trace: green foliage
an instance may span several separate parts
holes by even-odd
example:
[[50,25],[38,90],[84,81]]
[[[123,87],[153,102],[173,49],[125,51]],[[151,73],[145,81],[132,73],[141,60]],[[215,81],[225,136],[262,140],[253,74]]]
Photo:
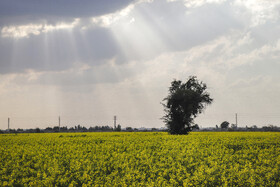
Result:
[[280,133],[273,132],[193,132],[186,136],[170,136],[166,133],[160,132],[133,133],[123,132],[106,133],[73,133],[37,134],[0,135],[0,186],[280,186]]
[[223,122],[222,122],[220,126],[221,126],[221,128],[225,129],[229,127],[229,122],[225,121]]
[[120,132],[121,130],[121,126],[122,125],[118,124],[115,130],[116,131]]
[[193,120],[197,115],[201,113],[207,104],[211,104],[213,100],[210,96],[208,92],[206,92],[207,86],[203,82],[199,82],[195,76],[191,76],[186,83],[183,83],[179,80],[175,80],[171,82],[171,86],[169,89],[169,95],[162,101],[166,101],[166,104],[163,104],[166,115],[163,118],[170,134],[187,134],[195,127],[197,127],[193,125]]

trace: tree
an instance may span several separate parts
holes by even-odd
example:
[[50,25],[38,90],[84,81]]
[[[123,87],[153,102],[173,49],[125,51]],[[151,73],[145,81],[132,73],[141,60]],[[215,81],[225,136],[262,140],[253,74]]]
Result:
[[38,128],[36,128],[35,131],[35,133],[40,133],[42,131]]
[[233,129],[237,129],[237,125],[235,124],[231,124],[231,128]]
[[54,126],[53,129],[54,132],[59,132],[59,126]]
[[169,134],[188,134],[195,126],[193,123],[194,118],[203,111],[206,106],[207,105],[211,104],[213,100],[210,96],[208,92],[206,92],[207,86],[203,82],[199,82],[195,76],[190,76],[186,83],[179,80],[175,80],[171,82],[171,86],[169,88],[169,95],[162,100],[167,104],[162,103],[164,107],[165,115],[162,119],[163,119],[167,126]]
[[126,127],[126,131],[131,132],[133,131],[133,128],[131,127]]
[[227,129],[229,126],[229,122],[225,121],[223,122],[222,122],[220,126],[221,126],[222,129]]
[[200,129],[198,125],[199,124],[195,124],[192,129],[195,130],[199,130]]
[[121,131],[121,125],[119,123],[115,129],[115,131]]

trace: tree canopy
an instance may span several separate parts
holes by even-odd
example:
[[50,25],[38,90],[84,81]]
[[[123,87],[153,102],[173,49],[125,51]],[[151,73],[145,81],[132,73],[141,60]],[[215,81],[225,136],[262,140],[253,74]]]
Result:
[[195,76],[190,76],[188,80],[184,83],[179,80],[173,80],[169,89],[169,93],[167,97],[162,100],[167,103],[162,103],[164,107],[165,115],[163,119],[167,127],[170,134],[188,134],[195,126],[193,123],[194,118],[203,111],[206,106],[212,103],[213,99],[210,98],[210,94],[206,91],[207,87],[205,83],[198,81]]
[[229,122],[225,121],[220,124],[222,125],[220,125],[222,129],[225,129],[229,127]]

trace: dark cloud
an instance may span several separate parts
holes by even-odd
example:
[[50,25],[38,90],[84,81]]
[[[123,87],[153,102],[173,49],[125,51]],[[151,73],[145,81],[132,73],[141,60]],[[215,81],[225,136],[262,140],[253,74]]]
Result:
[[[72,22],[74,17],[79,17],[84,16],[76,26],[69,30],[56,30],[45,33],[41,31],[39,35],[29,34],[29,38],[12,39],[10,38],[0,38],[0,74],[16,72],[21,72],[27,69],[33,69],[37,71],[59,71],[71,68],[77,61],[92,66],[100,65],[112,59],[116,59],[117,65],[133,61],[144,61],[155,57],[165,52],[179,51],[183,51],[210,41],[227,34],[233,30],[237,30],[241,31],[247,29],[250,24],[250,17],[241,17],[242,9],[240,14],[236,11],[236,7],[227,2],[218,4],[207,4],[193,8],[187,8],[182,1],[175,2],[157,1],[150,3],[142,3],[136,4],[134,8],[128,15],[121,18],[115,23],[106,28],[96,25],[89,21],[88,16],[100,15],[108,12],[112,12],[129,4],[129,1],[114,1],[110,3],[107,1],[88,1],[78,4],[73,1],[58,1],[56,6],[52,6],[53,2],[44,1],[42,5],[34,1],[23,1],[27,4],[10,0],[12,1],[0,1],[0,10],[1,14],[5,20],[15,17],[29,18],[31,23],[36,22],[36,16],[43,19],[44,16],[54,16],[56,21],[60,19]],[[272,39],[278,29],[274,27],[268,27],[266,28],[272,30],[270,35]],[[7,6],[7,10],[2,12],[3,6]],[[30,7],[37,9],[33,11]],[[16,14],[14,10],[19,10]],[[261,29],[259,33],[264,33]],[[133,17],[134,21],[130,23]],[[252,34],[260,34],[252,32]],[[76,15],[80,12],[79,16]]]
[[118,49],[112,36],[109,30],[105,28],[96,28],[98,29],[88,30],[81,32],[77,30],[70,32],[63,30],[50,33],[44,33],[36,36],[32,35],[30,37],[17,40],[6,38],[2,38],[0,41],[0,73],[2,74],[16,72],[21,72],[27,69],[34,69],[40,71],[60,71],[72,67],[74,63],[81,62],[91,65],[98,65],[107,60],[112,58],[118,53]]
[[[168,50],[172,51],[185,50],[213,39],[227,32],[228,30],[241,27],[239,20],[234,15],[232,8],[227,4],[202,6],[194,9],[189,12],[182,2],[178,2],[168,3],[164,1],[156,1],[152,3],[142,3],[137,5],[129,17],[135,17],[136,21],[129,26],[130,32],[122,33],[123,29],[121,25],[113,34],[110,28],[94,27],[89,26],[87,30],[80,29],[84,26],[88,26],[85,18],[75,28],[70,31],[64,30],[58,30],[46,33],[41,32],[38,36],[30,34],[28,38],[24,38],[16,40],[0,38],[0,53],[1,57],[0,66],[0,73],[20,72],[29,69],[34,69],[40,71],[59,70],[69,69],[76,62],[80,62],[92,65],[98,65],[110,59],[115,58],[118,64],[133,60],[148,60]],[[9,10],[17,16],[37,15],[42,16],[47,15],[60,16],[64,18],[72,18],[78,16],[78,12],[85,16],[102,14],[106,12],[115,10],[128,4],[128,1],[114,1],[110,4],[109,1],[88,1],[78,4],[73,1],[58,1],[57,6],[53,6],[53,2],[43,1],[42,5],[34,1],[29,0],[21,3],[15,1],[1,2],[4,6],[8,6],[6,11],[0,13],[9,18]],[[158,37],[160,42],[168,47],[162,48],[159,43],[153,47],[153,41],[154,37]],[[126,54],[123,54],[122,46],[125,46]],[[122,36],[116,43],[115,37]],[[142,30],[144,25],[148,31]],[[124,21],[129,22],[128,18]]]
[[0,0],[0,25],[20,24],[24,23],[33,22],[37,20],[58,21],[76,18],[89,17],[96,16],[113,12],[123,8],[134,1],[131,0],[82,0],[84,1],[76,0],[65,0],[49,1],[27,0]]

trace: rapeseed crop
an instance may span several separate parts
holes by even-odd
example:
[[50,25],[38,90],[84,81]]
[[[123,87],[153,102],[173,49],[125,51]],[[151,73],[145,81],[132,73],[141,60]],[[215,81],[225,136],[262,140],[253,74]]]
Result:
[[8,134],[0,135],[0,186],[127,186],[280,186],[280,133],[260,132],[193,132],[186,136],[178,135],[171,135],[161,132],[133,132],[129,133],[121,132],[114,132],[110,133],[67,133],[33,134]]

